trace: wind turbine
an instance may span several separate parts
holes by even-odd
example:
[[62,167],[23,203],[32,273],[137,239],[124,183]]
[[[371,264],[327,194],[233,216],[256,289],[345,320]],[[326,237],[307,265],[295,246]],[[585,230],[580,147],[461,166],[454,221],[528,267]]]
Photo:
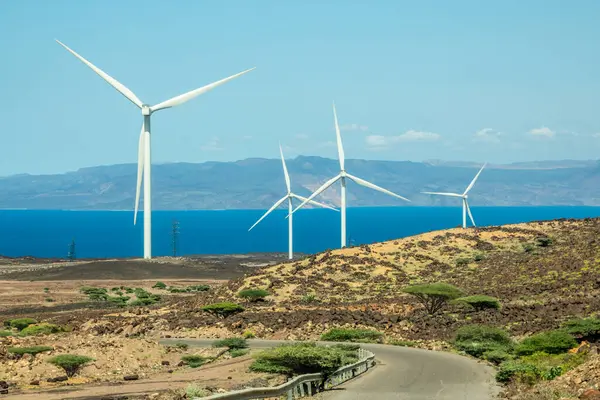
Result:
[[349,179],[360,185],[389,195],[406,201],[411,201],[390,191],[350,174],[345,171],[344,158],[344,152],[337,117],[335,105],[333,105],[333,110],[336,134],[337,142],[338,155],[340,167],[340,173],[326,182],[294,210],[290,214],[290,219],[292,214],[301,208],[315,197],[339,180],[341,183],[341,248],[346,247],[346,179]]
[[255,67],[202,87],[188,92],[152,106],[142,102],[132,91],[81,56],[60,41],[56,40],[63,47],[90,68],[126,98],[138,107],[141,111],[143,117],[143,121],[139,139],[137,179],[135,204],[134,215],[134,225],[136,224],[139,205],[140,191],[142,178],[144,182],[144,258],[149,260],[152,256],[151,247],[151,147],[150,140],[151,126],[150,122],[152,113],[165,109],[180,105],[214,88],[255,69]]
[[280,153],[287,190],[287,194],[275,203],[255,224],[250,227],[248,231],[252,230],[257,225],[270,213],[275,209],[281,205],[287,200],[288,202],[288,210],[289,216],[288,220],[289,242],[289,260],[293,259],[293,218],[291,217],[292,209],[292,200],[297,199],[301,201],[305,201],[311,204],[337,211],[340,211],[325,204],[320,203],[295,194],[291,192],[291,184],[281,146],[280,144]]
[[421,192],[426,194],[446,196],[453,197],[458,197],[462,199],[462,218],[463,220],[462,227],[465,228],[467,227],[467,222],[466,217],[467,211],[474,227],[476,225],[472,215],[470,208],[468,204],[468,192],[471,190],[479,176],[485,167],[487,163],[484,164],[475,176],[474,178],[468,186],[463,194],[450,193],[444,192]]

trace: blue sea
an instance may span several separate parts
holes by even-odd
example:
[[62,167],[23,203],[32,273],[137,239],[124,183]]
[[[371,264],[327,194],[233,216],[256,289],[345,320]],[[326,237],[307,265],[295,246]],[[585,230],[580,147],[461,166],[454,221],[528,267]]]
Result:
[[[66,257],[70,241],[75,238],[77,258],[140,257],[143,253],[143,229],[142,218],[138,218],[138,226],[133,226],[133,211],[69,211],[47,210],[0,210],[0,254],[8,256]],[[153,256],[171,255],[171,228],[173,219],[179,222],[178,255],[217,254],[235,254],[269,252],[287,252],[287,210],[275,210],[249,233],[248,228],[263,214],[265,210],[225,210],[153,211]],[[363,207],[347,209],[347,232],[349,245],[365,244],[399,238],[430,231],[456,227],[462,222],[462,212],[460,207]],[[305,253],[313,253],[340,246],[340,213],[325,209],[306,209],[294,214],[294,251]],[[561,218],[600,217],[600,207],[471,207],[477,226],[496,225]]]

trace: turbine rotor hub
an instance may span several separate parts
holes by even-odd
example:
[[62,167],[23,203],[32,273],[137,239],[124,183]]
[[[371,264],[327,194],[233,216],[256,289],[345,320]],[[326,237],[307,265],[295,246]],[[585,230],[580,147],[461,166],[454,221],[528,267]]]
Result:
[[468,199],[468,195],[463,195],[463,197],[465,200]]
[[342,177],[346,177],[347,175],[347,174],[345,170],[341,170],[340,175]]
[[149,105],[145,104],[143,104],[141,108],[142,114],[142,115],[146,116],[150,116],[151,114],[151,110]]

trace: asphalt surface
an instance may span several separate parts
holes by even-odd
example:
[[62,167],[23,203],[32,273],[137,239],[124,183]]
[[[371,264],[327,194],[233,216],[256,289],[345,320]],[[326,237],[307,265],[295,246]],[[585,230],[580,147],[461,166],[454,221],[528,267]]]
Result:
[[[458,400],[490,400],[496,398],[499,390],[494,380],[494,372],[493,368],[468,358],[449,353],[430,351],[403,347],[374,344],[363,344],[362,347],[374,353],[376,357],[376,366],[364,374],[332,390],[321,395],[324,400]],[[161,343],[183,342],[191,346],[204,347],[210,346],[214,340],[208,339],[163,339]],[[282,341],[253,339],[248,341],[252,348],[269,348],[285,342]]]

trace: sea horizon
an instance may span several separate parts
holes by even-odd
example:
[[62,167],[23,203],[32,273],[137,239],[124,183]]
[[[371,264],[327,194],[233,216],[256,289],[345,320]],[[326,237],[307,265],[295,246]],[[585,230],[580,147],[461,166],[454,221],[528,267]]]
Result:
[[[137,225],[133,225],[133,210],[39,210],[0,210],[0,255],[12,257],[66,258],[70,242],[75,239],[77,258],[134,258],[143,256],[143,221],[139,216]],[[264,209],[228,209],[224,210],[153,210],[153,256],[172,256],[172,221],[179,221],[178,256],[266,253],[288,253],[288,240],[287,209],[276,209],[249,233],[248,229],[265,213]],[[459,227],[462,223],[462,211],[460,207],[444,206],[410,206],[384,207],[348,207],[347,212],[347,236],[348,246],[392,240],[427,232]],[[492,226],[564,218],[600,217],[600,206],[477,206],[471,208],[477,227]],[[331,210],[314,208],[301,210],[294,214],[294,252],[310,254],[340,247],[340,213]]]

